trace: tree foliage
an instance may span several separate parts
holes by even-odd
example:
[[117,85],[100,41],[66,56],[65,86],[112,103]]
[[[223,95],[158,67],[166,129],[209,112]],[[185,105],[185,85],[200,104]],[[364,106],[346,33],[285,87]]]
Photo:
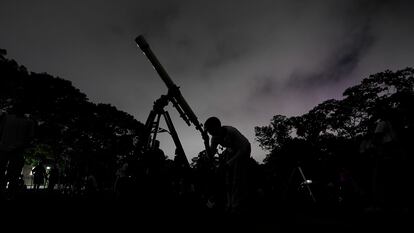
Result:
[[268,162],[273,159],[270,157],[282,156],[280,152],[286,150],[294,139],[299,139],[304,140],[318,150],[320,155],[327,154],[335,154],[334,149],[340,141],[342,144],[353,143],[360,138],[372,132],[375,122],[383,115],[385,111],[394,111],[394,115],[400,118],[400,122],[405,122],[404,124],[412,124],[412,119],[410,110],[414,104],[413,98],[414,86],[414,68],[407,68],[394,72],[388,70],[372,75],[367,78],[363,79],[361,83],[345,90],[343,94],[344,98],[340,100],[330,99],[318,105],[302,116],[288,117],[280,115],[274,116],[269,125],[265,126],[255,127],[256,138],[262,148],[269,152],[264,162]]
[[6,51],[1,49],[0,58],[0,111],[8,113],[19,113],[26,114],[37,123],[36,134],[32,147],[26,152],[29,160],[43,159],[72,167],[72,170],[82,171],[93,167],[111,173],[115,168],[118,158],[132,155],[138,153],[137,145],[139,141],[139,136],[143,129],[143,125],[126,112],[120,111],[108,104],[96,104],[89,101],[85,94],[73,86],[71,82],[58,77],[54,77],[46,73],[39,73],[29,72],[24,66],[20,66],[17,62],[6,58]]

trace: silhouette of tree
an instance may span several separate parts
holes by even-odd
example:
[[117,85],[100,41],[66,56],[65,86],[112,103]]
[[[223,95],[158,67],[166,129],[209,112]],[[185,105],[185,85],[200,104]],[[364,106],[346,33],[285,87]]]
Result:
[[272,151],[283,146],[291,137],[293,125],[292,122],[293,118],[288,118],[285,116],[277,115],[273,117],[269,126],[255,127],[256,136],[260,146],[265,150]]
[[305,171],[313,178],[326,183],[333,182],[338,179],[338,172],[345,171],[364,177],[364,162],[359,153],[360,145],[363,139],[372,137],[377,121],[387,113],[392,115],[393,123],[402,139],[401,145],[406,154],[413,150],[409,140],[412,143],[414,94],[414,68],[406,68],[395,72],[387,70],[370,76],[362,80],[360,84],[346,89],[343,94],[344,98],[340,100],[331,99],[323,102],[301,116],[288,117],[280,115],[274,116],[268,126],[255,127],[256,139],[261,147],[269,152],[264,161],[269,182],[276,184],[273,190],[278,194],[282,193],[292,169],[299,164],[303,166]]
[[117,159],[121,157],[132,156],[138,153],[139,136],[144,126],[127,113],[120,111],[108,104],[97,104],[89,102],[85,94],[73,86],[71,82],[58,77],[54,77],[46,73],[40,73],[28,72],[24,66],[19,66],[17,62],[6,58],[7,50],[0,50],[0,111],[11,113],[21,110],[37,123],[36,135],[31,149],[26,151],[26,158],[31,161],[43,158],[57,163],[77,171],[79,176],[86,175],[82,173],[92,166],[96,167],[97,180],[103,180],[109,186],[113,177],[109,177],[115,172]]
[[388,70],[372,75],[362,80],[361,84],[346,89],[342,100],[331,99],[323,102],[302,116],[290,117],[279,115],[274,116],[269,126],[255,127],[256,139],[261,147],[271,153],[267,157],[272,155],[274,151],[279,149],[294,138],[302,138],[323,150],[327,150],[326,145],[333,141],[346,139],[353,140],[367,134],[372,129],[375,122],[386,108],[395,109],[402,105],[409,106],[408,102],[413,101],[408,96],[412,95],[414,88],[414,68],[407,68],[394,72]]

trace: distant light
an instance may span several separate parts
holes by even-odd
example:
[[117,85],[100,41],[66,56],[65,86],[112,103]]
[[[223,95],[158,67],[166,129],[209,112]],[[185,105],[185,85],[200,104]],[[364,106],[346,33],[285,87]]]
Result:
[[46,170],[50,170],[51,168],[52,167],[48,166],[47,165]]

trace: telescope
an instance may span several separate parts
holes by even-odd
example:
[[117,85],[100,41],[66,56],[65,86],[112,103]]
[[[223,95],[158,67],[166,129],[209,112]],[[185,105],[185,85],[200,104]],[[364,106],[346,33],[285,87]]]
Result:
[[[172,136],[178,152],[181,156],[185,156],[185,154],[180,141],[168,113],[163,108],[171,102],[179,114],[182,119],[186,122],[188,126],[194,125],[197,130],[200,131],[204,144],[206,152],[210,157],[211,154],[209,144],[209,137],[207,133],[203,128],[197,117],[187,102],[182,95],[178,87],[172,80],[155,55],[152,51],[149,45],[143,36],[141,35],[134,39],[136,43],[151,63],[153,67],[167,87],[168,91],[167,95],[162,95],[158,100],[154,102],[154,106],[146,122],[146,134],[143,139],[146,140],[148,146],[151,147],[155,141],[156,136],[159,124],[159,119],[161,115],[163,115],[169,128],[171,136]],[[155,122],[155,131],[153,131],[154,124]],[[154,134],[151,140],[151,133]],[[186,158],[185,159],[188,165],[188,162]]]

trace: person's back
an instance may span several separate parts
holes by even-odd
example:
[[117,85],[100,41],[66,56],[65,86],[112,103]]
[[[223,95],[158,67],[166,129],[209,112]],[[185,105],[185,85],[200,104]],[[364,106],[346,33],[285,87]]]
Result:
[[231,126],[222,126],[220,120],[214,116],[206,120],[204,127],[206,131],[212,136],[211,143],[211,149],[214,154],[217,152],[217,146],[220,145],[225,148],[224,158],[222,158],[223,162],[225,176],[226,190],[226,211],[232,215],[239,215],[245,213],[247,207],[248,195],[248,174],[251,149],[250,143],[246,137],[241,134],[239,130]]
[[48,188],[49,190],[53,190],[55,185],[57,184],[59,176],[59,173],[57,169],[58,168],[52,167],[49,174],[48,183]]
[[46,176],[46,171],[44,167],[43,163],[39,163],[33,170],[33,178],[34,188],[39,190],[40,186],[44,184],[45,174]]
[[[233,151],[238,150],[249,150],[250,148],[250,143],[246,137],[240,133],[241,132],[234,127],[230,126],[222,126],[223,129],[225,129],[225,134],[224,138],[217,140],[222,140],[218,143],[224,147]],[[216,140],[213,136],[212,140]]]

